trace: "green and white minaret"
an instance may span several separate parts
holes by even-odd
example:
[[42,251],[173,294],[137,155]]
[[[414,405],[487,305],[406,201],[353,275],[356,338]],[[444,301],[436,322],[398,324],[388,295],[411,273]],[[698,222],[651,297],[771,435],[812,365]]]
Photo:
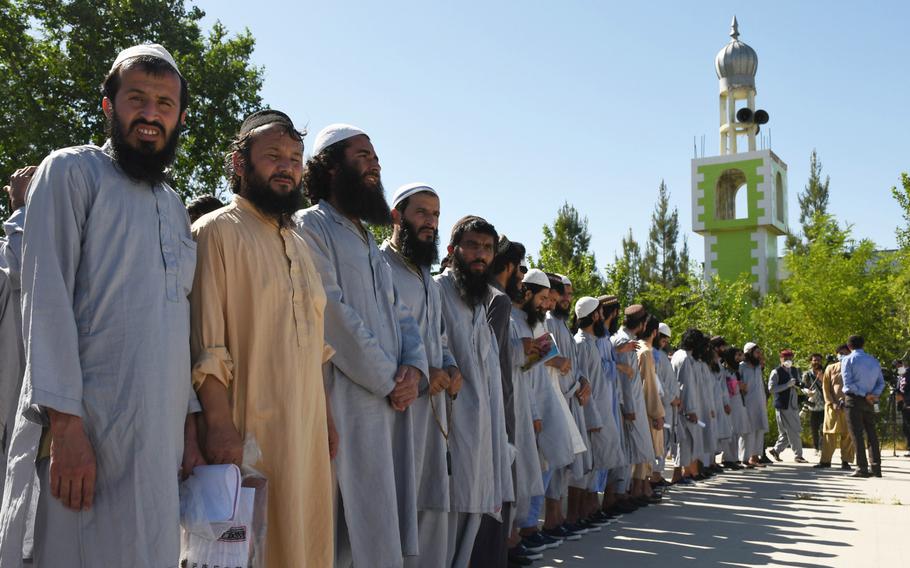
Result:
[[763,294],[775,288],[778,279],[777,252],[777,238],[787,233],[787,165],[769,149],[756,150],[756,138],[761,124],[767,122],[768,114],[755,108],[757,55],[751,47],[739,40],[738,22],[734,16],[730,35],[732,39],[716,56],[715,67],[719,82],[720,155],[692,159],[692,189],[693,231],[704,236],[705,248],[704,272],[706,279],[716,274],[724,280],[732,280],[748,273],[755,288]]

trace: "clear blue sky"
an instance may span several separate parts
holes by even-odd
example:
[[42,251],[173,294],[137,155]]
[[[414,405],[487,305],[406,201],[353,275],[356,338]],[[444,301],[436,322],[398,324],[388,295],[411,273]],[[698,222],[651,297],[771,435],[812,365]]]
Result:
[[809,154],[815,147],[831,182],[831,212],[882,247],[894,247],[894,228],[902,221],[889,193],[902,171],[910,170],[910,39],[910,2],[783,1],[611,2],[604,1],[312,2],[209,0],[194,3],[207,11],[206,25],[219,18],[232,32],[248,27],[257,40],[254,62],[265,67],[264,100],[310,128],[309,144],[321,127],[336,121],[362,126],[371,136],[380,158],[388,197],[400,184],[426,181],[442,193],[441,242],[446,243],[452,223],[464,214],[480,214],[536,255],[543,223],[551,223],[559,206],[566,200],[587,215],[599,267],[612,260],[629,226],[640,243],[645,240],[659,181],[666,180],[695,260],[703,260],[703,239],[691,232],[690,164],[694,136],[705,135],[707,156],[718,152],[717,81],[712,63],[726,42],[733,13],[739,18],[741,38],[759,53],[757,107],[769,111],[773,150],[789,165],[790,227],[798,225],[797,194],[807,181]]

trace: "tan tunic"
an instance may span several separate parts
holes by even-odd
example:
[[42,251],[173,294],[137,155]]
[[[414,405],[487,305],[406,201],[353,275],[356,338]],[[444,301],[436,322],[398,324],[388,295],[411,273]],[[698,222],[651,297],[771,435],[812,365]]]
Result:
[[665,412],[658,388],[656,369],[652,348],[643,341],[639,341],[638,359],[640,372],[643,383],[643,388],[648,421],[655,451],[655,455],[661,455],[664,450],[664,429],[654,429],[652,421],[661,418],[665,418]]
[[267,476],[269,483],[267,560],[270,567],[331,566],[333,557],[332,485],[327,437],[326,405],[321,366],[331,351],[325,347],[323,323],[326,298],[319,274],[315,271],[307,244],[292,228],[280,228],[272,218],[262,215],[248,200],[236,195],[233,203],[198,220],[192,228],[198,244],[198,259],[191,297],[191,340],[194,387],[198,389],[206,377],[213,377],[227,386],[235,423],[242,437],[254,436],[262,451],[262,459],[253,466]]
[[843,391],[843,381],[840,361],[827,366],[823,375],[823,389],[825,404],[825,412],[823,428],[824,433],[847,435],[849,432],[847,423],[845,410],[837,408],[837,403],[845,399],[845,395]]

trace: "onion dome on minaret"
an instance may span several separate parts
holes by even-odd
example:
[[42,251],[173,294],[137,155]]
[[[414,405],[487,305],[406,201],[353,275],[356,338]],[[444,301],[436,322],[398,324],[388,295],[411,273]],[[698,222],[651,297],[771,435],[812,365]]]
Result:
[[758,63],[758,57],[753,48],[738,39],[739,35],[738,22],[734,15],[730,33],[731,41],[718,52],[715,59],[715,65],[717,76],[720,82],[720,91],[741,88],[755,88],[755,79]]

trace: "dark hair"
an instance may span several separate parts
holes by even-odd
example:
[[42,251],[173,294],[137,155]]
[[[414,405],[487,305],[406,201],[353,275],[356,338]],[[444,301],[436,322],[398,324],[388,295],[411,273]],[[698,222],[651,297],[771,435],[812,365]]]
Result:
[[835,352],[838,353],[845,351],[849,351],[850,348],[849,348],[848,344],[845,343],[840,345],[836,348]]
[[[255,138],[256,128],[245,133],[237,135],[230,143],[224,159],[224,172],[229,181],[229,185],[233,193],[238,194],[240,190],[241,177],[236,172],[233,165],[233,154],[238,151],[243,159],[245,171],[249,171],[252,165],[251,160],[251,148]],[[278,124],[287,135],[296,140],[302,142],[305,132],[300,132],[280,122],[276,122],[269,125]]]
[[186,110],[189,101],[187,80],[168,63],[162,59],[149,55],[141,55],[124,61],[111,70],[105,78],[100,87],[102,95],[110,100],[113,105],[121,84],[121,75],[124,70],[138,68],[152,76],[159,77],[171,73],[176,74],[180,82],[180,115]]
[[816,357],[822,360],[824,360],[824,358],[822,354],[818,353],[812,353],[810,356],[810,361],[812,358],[816,358]]
[[680,340],[679,348],[685,351],[698,351],[705,339],[703,333],[699,330],[694,328],[690,328],[683,333]]
[[494,245],[498,240],[498,234],[494,226],[481,217],[470,215],[459,220],[453,227],[450,239],[449,246],[459,246],[465,233],[472,232],[489,235],[493,237]]
[[325,148],[317,155],[312,157],[308,160],[303,173],[303,182],[306,195],[311,204],[316,205],[323,199],[328,199],[331,194],[331,183],[332,177],[331,170],[344,163],[344,153],[350,143],[350,138],[335,143]]
[[213,195],[202,195],[194,198],[188,203],[186,207],[191,223],[208,213],[214,211],[223,207],[224,205],[220,200]]
[[739,351],[737,348],[729,346],[722,350],[720,354],[721,359],[724,365],[728,370],[732,371],[738,375],[736,356]]
[[851,335],[848,339],[847,343],[850,350],[863,349],[865,340],[864,340],[863,336],[857,335]]
[[619,309],[619,304],[614,304],[608,305],[600,304],[599,309],[601,309],[605,321],[614,315],[618,315]]
[[710,347],[715,349],[723,346],[728,345],[724,337],[717,335],[719,336],[714,336],[710,338],[709,345]]
[[524,246],[520,243],[512,241],[504,248],[497,253],[491,265],[491,274],[499,274],[503,272],[507,264],[513,264],[517,266],[525,256],[526,250]]
[[582,318],[577,318],[576,325],[575,324],[576,329],[586,328],[594,324],[593,313],[592,313]]
[[550,284],[550,288],[556,291],[560,296],[564,295],[565,291],[565,287],[562,281],[561,277],[549,272],[545,274],[547,274]]
[[636,327],[646,320],[649,315],[646,311],[642,311],[634,315],[626,315],[623,323],[626,327],[631,329]]
[[646,338],[658,330],[659,324],[660,323],[656,317],[652,315],[648,314],[645,320],[645,326],[644,330],[641,335],[641,337]]

